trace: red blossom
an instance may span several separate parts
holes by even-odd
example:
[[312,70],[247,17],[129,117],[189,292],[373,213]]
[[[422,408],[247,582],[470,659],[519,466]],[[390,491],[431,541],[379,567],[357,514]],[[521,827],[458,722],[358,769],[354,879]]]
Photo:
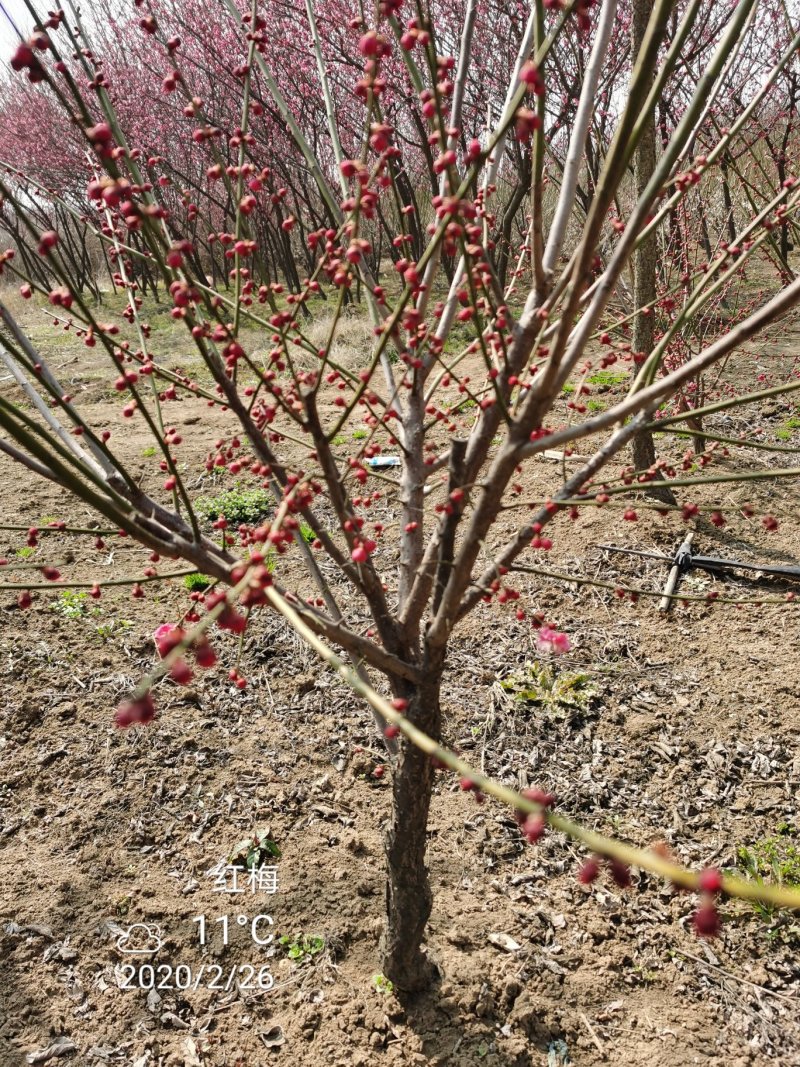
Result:
[[148,690],[143,696],[126,701],[119,705],[115,714],[115,722],[118,727],[125,728],[134,725],[144,725],[149,723],[154,719],[156,712],[151,694]]
[[712,903],[704,903],[695,912],[692,918],[693,927],[697,935],[706,938],[712,938],[719,935],[721,927],[721,922],[716,906]]

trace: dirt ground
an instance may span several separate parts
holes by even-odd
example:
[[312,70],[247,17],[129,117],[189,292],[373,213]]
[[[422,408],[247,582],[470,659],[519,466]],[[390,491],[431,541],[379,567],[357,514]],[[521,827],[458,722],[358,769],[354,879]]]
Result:
[[[397,1064],[505,1067],[620,1064],[666,1067],[800,1064],[800,920],[727,902],[720,938],[699,941],[690,929],[694,900],[641,873],[624,892],[603,876],[592,888],[576,882],[580,851],[556,834],[526,846],[510,813],[493,802],[480,805],[443,774],[434,799],[429,855],[435,902],[427,940],[442,977],[428,997],[400,1001],[377,974],[383,905],[382,828],[389,809],[389,774],[373,775],[385,759],[369,713],[276,616],[262,612],[246,636],[241,666],[250,684],[241,692],[226,679],[237,639],[219,637],[223,665],[184,688],[160,683],[158,720],[145,730],[115,730],[113,708],[154,663],[153,629],[186,610],[187,592],[177,580],[134,601],[123,589],[72,607],[49,589],[24,613],[8,590],[0,598],[0,1067],[42,1062],[117,1067],[241,1067]],[[531,625],[494,605],[479,605],[454,642],[445,694],[447,741],[487,773],[514,787],[537,785],[556,793],[559,810],[589,826],[644,846],[664,840],[683,863],[743,869],[740,848],[774,863],[773,877],[800,871],[800,696],[797,669],[800,607],[690,604],[661,617],[652,599],[620,602],[609,592],[523,575],[518,583],[526,608],[544,611],[571,635],[573,650],[551,666],[559,680],[585,673],[595,692],[576,708],[527,704],[499,683],[538,659]],[[546,566],[659,590],[666,574],[659,561],[599,552],[598,542],[671,552],[687,529],[679,517],[642,512],[635,524],[608,510],[570,526],[561,518]],[[719,531],[703,517],[694,522],[696,550],[761,562],[800,562],[797,480],[721,488],[727,525]],[[93,516],[49,485],[2,459],[0,477],[5,524],[41,525],[45,516],[84,526]],[[142,552],[112,536],[101,553],[86,539],[43,539],[36,562],[59,561],[71,577],[138,573]],[[277,885],[222,893],[213,872],[257,828],[278,844]],[[95,425],[119,427],[114,399],[82,347],[61,342],[73,389],[82,390]],[[225,416],[200,402],[180,401],[168,415],[190,441],[181,453],[192,468],[219,435]],[[693,572],[682,589],[747,597],[783,595],[791,585],[740,575],[723,580]],[[151,489],[160,478],[141,426],[133,422],[120,449]],[[754,421],[774,445],[794,405],[768,402]],[[792,455],[732,449],[727,466],[789,466]],[[526,471],[526,489],[539,494],[555,485],[556,468],[541,461]],[[148,925],[156,951],[130,954],[124,936],[133,923]],[[8,577],[24,534],[0,530],[0,555],[13,558]],[[735,436],[751,427],[742,414],[715,423]],[[767,511],[781,523],[771,534],[759,522]],[[738,510],[748,500],[757,510],[751,519]],[[268,972],[275,986],[258,988]]]

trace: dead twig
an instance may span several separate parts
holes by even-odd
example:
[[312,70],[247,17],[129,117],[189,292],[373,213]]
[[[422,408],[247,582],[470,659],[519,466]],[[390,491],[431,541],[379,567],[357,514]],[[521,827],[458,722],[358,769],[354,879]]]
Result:
[[586,1027],[589,1034],[595,1045],[603,1058],[604,1060],[606,1058],[605,1049],[597,1034],[585,1013],[579,1011],[579,1017]]
[[789,1003],[800,1008],[800,999],[770,989],[727,971],[723,968],[699,957],[693,955],[681,949],[675,949],[676,954],[700,964],[705,967],[710,968],[718,972],[726,978],[748,986],[760,992]]

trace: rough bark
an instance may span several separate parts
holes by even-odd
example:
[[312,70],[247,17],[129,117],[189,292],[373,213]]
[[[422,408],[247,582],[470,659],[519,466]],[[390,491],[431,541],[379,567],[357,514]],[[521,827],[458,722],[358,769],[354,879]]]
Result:
[[[639,246],[633,258],[634,288],[634,307],[638,310],[634,320],[632,342],[634,352],[649,356],[654,344],[654,322],[657,268],[657,235],[654,230]],[[656,123],[654,111],[648,118],[642,135],[634,154],[634,183],[637,197],[641,195],[655,170],[656,158]],[[643,430],[635,436],[632,442],[632,460],[636,470],[645,470],[653,466],[657,459],[653,436],[649,430]],[[652,5],[650,0],[634,0],[632,16],[632,56],[638,56],[645,34]],[[675,504],[675,497],[666,486],[650,483],[647,488],[646,493],[666,503]],[[650,309],[645,315],[637,309]]]
[[[387,881],[386,894],[387,917],[382,946],[383,972],[400,992],[415,993],[429,986],[436,973],[436,968],[428,958],[422,945],[426,925],[431,912],[432,896],[426,859],[428,817],[435,771],[429,756],[404,740],[398,758],[393,768],[393,799],[391,821],[386,834]],[[440,691],[443,663],[439,661],[425,664],[425,681],[422,685],[398,690],[409,703],[406,715],[417,726],[436,740],[440,737],[441,724]]]

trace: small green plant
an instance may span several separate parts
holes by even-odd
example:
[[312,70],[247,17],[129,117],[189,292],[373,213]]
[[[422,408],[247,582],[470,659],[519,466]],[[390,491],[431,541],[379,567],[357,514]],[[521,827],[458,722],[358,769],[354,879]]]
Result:
[[191,592],[202,592],[209,588],[214,579],[206,575],[198,573],[194,573],[185,576],[183,580],[184,587]]
[[614,372],[606,370],[599,370],[589,377],[586,381],[591,385],[613,387],[621,384],[627,380],[627,375],[623,372]]
[[335,446],[341,446],[347,444],[347,438],[343,435],[339,434],[334,437],[331,443]]
[[572,383],[566,383],[562,388],[562,395],[570,395],[574,393],[576,386]]
[[25,546],[17,549],[16,548],[15,555],[24,560],[30,558],[36,551],[35,547]]
[[281,852],[275,841],[270,838],[268,828],[263,828],[255,831],[253,835],[239,842],[234,848],[228,859],[229,864],[242,867],[248,870],[257,870],[261,867],[281,857]]
[[[800,889],[800,845],[798,828],[786,822],[778,823],[774,836],[762,838],[750,845],[737,847],[737,873],[743,873],[759,884],[769,883]],[[767,936],[772,940],[780,939],[785,942],[800,940],[800,927],[789,915],[779,914],[774,907],[754,901],[752,907],[761,920],[772,925]]]
[[587,403],[587,409],[592,412],[598,412],[604,410],[606,405],[601,401],[597,399],[590,399]]
[[308,544],[310,544],[316,539],[316,535],[310,525],[304,521],[301,521],[299,527],[299,532],[304,541]]
[[273,497],[266,490],[259,488],[246,489],[237,488],[224,492],[213,498],[199,498],[194,505],[197,511],[208,520],[214,522],[223,515],[231,526],[258,524],[273,511]]
[[142,450],[141,455],[146,458],[149,458],[156,455],[156,450],[155,446],[148,446]]
[[633,968],[633,973],[646,985],[655,982],[659,976],[658,971],[646,968],[642,965],[635,965]]
[[120,897],[115,901],[114,906],[115,912],[118,917],[124,917],[128,915],[132,901],[132,897],[129,895],[125,895]]
[[562,717],[569,712],[585,712],[597,698],[597,691],[589,676],[583,673],[567,674],[555,674],[548,665],[527,661],[521,669],[510,674],[500,681],[500,689],[514,701],[540,709],[553,716]]
[[124,619],[111,619],[96,626],[95,631],[103,643],[107,642],[112,636],[120,636],[126,633],[131,629],[133,625],[132,621]]
[[791,441],[794,431],[800,429],[800,417],[796,416],[792,416],[785,421],[781,427],[777,430],[775,435],[779,440],[786,441]]
[[384,995],[391,995],[394,990],[394,986],[392,982],[382,974],[375,974],[372,978],[372,983],[377,992]]
[[445,343],[444,352],[448,354],[454,354],[464,349],[469,343],[471,339],[468,328],[462,323],[457,323],[453,328]]
[[368,435],[368,431],[365,429],[358,429],[352,432],[352,436],[354,440],[361,440],[366,439]]
[[57,600],[51,602],[51,608],[67,619],[73,620],[85,617],[88,613],[88,594],[83,591],[66,589],[61,591]]
[[797,828],[786,822],[777,825],[775,835],[760,839],[749,846],[740,846],[737,850],[737,858],[740,866],[749,876],[762,882],[768,879],[778,884],[800,886],[800,846]]
[[38,527],[44,527],[49,525],[58,521],[58,517],[50,515],[45,515],[40,518],[38,522]]
[[318,936],[307,936],[300,933],[293,936],[284,935],[279,939],[279,943],[286,951],[287,957],[298,963],[309,962],[325,950],[325,939]]

